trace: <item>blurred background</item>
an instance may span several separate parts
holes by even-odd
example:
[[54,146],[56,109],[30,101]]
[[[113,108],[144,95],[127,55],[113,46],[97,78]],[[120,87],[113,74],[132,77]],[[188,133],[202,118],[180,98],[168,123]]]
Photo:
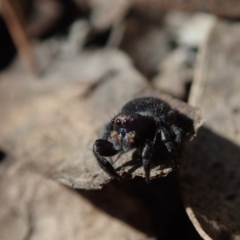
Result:
[[[226,0],[199,1],[193,0],[59,0],[0,0],[0,190],[0,240],[97,239],[159,239],[168,240],[189,239],[193,240],[208,239],[240,239],[240,202],[238,195],[240,186],[239,171],[240,118],[239,97],[240,77],[240,1]],[[186,165],[180,173],[174,172],[163,178],[156,179],[149,185],[140,177],[119,182],[100,179],[102,173],[94,161],[91,151],[92,142],[100,136],[103,125],[129,100],[147,91],[168,95],[195,107],[203,108],[205,123],[197,138],[186,149]],[[195,119],[202,118],[201,113],[196,113]]]

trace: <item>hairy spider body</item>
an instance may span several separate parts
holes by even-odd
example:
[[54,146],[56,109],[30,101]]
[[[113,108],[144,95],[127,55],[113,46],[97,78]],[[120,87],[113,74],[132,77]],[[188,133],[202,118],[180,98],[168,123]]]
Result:
[[93,146],[93,152],[100,167],[113,178],[121,179],[121,177],[117,173],[110,162],[105,157],[115,156],[118,153],[124,153],[132,149],[136,149],[137,154],[140,156],[145,173],[146,182],[150,182],[150,168],[151,160],[155,159],[158,152],[160,151],[164,151],[169,155],[175,156],[178,146],[180,146],[182,139],[182,129],[176,125],[176,120],[179,113],[177,110],[171,108],[169,104],[157,98],[149,97],[135,99],[127,103],[117,115],[107,124],[106,124],[104,133],[101,139],[96,140]]

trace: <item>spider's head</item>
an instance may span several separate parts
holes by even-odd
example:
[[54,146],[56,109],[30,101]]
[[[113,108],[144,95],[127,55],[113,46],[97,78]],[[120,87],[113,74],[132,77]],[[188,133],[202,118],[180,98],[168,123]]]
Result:
[[117,150],[123,150],[125,153],[134,147],[134,145],[136,134],[136,121],[135,116],[119,115],[118,115],[112,119],[113,127],[113,131],[112,131],[110,136],[113,143],[113,144]]

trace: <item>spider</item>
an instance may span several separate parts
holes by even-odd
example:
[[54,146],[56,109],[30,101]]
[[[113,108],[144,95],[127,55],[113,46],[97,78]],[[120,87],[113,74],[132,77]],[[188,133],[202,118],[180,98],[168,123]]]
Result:
[[100,167],[108,174],[112,177],[117,179],[121,179],[121,176],[117,173],[112,165],[105,157],[110,157],[119,154],[125,153],[132,149],[136,149],[136,152],[140,158],[144,169],[146,182],[150,183],[150,169],[151,161],[160,157],[159,152],[165,152],[165,156],[172,158],[176,155],[181,144],[183,135],[183,130],[178,126],[176,124],[179,113],[176,109],[172,109],[170,105],[160,99],[152,97],[144,97],[132,100],[125,105],[121,110],[105,127],[104,133],[101,139],[97,139],[93,145],[93,152]]

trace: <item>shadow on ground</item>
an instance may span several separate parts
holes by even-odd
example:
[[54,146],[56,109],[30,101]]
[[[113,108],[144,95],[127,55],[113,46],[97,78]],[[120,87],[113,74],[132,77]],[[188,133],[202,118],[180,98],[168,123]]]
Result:
[[[185,203],[190,204],[191,207],[199,213],[235,231],[239,228],[238,216],[240,216],[238,202],[240,178],[236,171],[240,168],[240,150],[239,146],[203,127],[199,131],[198,136],[188,146],[186,152],[186,160],[184,168],[181,169],[181,184]],[[183,206],[178,185],[178,174],[173,172],[166,177],[152,180],[150,184],[146,184],[143,178],[136,178],[132,180],[118,181],[114,181],[107,185],[100,191],[79,191],[80,194],[99,208],[115,218],[117,218],[149,236],[155,237],[158,239],[191,239],[196,240],[201,239],[186,214]],[[205,225],[204,228],[215,239],[220,239],[221,236],[214,229],[209,222],[206,229]]]
[[179,239],[187,239],[198,240],[202,239],[198,235],[187,216],[184,210],[178,188],[177,173],[172,173],[166,177],[154,180],[151,181],[151,184],[147,184],[143,178],[135,178],[134,180],[114,181],[106,186],[100,191],[84,191],[80,190],[79,193],[99,208],[115,218],[117,218],[149,236],[158,239],[164,239],[168,240]]

